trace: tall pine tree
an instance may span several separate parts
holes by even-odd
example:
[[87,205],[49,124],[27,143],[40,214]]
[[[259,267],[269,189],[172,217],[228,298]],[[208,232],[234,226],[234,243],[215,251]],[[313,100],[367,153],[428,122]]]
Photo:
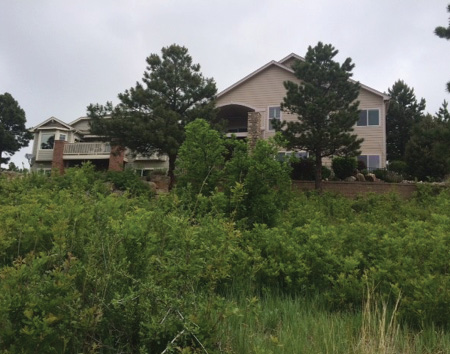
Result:
[[398,79],[388,91],[391,98],[390,104],[386,120],[387,158],[389,161],[398,160],[404,161],[406,145],[411,136],[412,129],[414,124],[419,122],[423,116],[426,102],[423,98],[418,102],[414,93],[414,89],[409,87],[404,81]]
[[214,98],[217,91],[214,80],[210,78],[204,78],[200,71],[200,64],[193,64],[187,48],[174,44],[162,49],[162,55],[152,54],[146,59],[147,66],[141,83],[137,81],[136,86],[118,95],[120,102],[115,108],[110,102],[103,106],[97,104],[88,106],[88,114],[92,119],[91,129],[93,133],[104,137],[116,145],[125,146],[138,153],[149,154],[153,153],[166,154],[169,159],[169,169],[168,173],[171,179],[171,186],[173,185],[175,164],[179,148],[185,139],[185,125],[199,117],[210,121],[215,118]]
[[14,99],[12,95],[8,93],[4,93],[3,95],[0,95],[0,163],[7,163],[10,157],[3,157],[4,153],[11,155],[18,151],[20,148],[28,146],[29,140],[32,139],[32,134],[25,128],[26,120],[26,116],[24,111],[20,106],[18,102]]
[[[449,18],[449,23],[448,27],[439,26],[435,28],[435,34],[439,37],[445,39],[450,40],[450,16]],[[447,91],[450,92],[450,82],[448,82],[447,85]],[[447,10],[450,14],[450,3],[447,7]]]
[[350,80],[354,65],[349,57],[341,65],[333,59],[339,53],[332,45],[319,42],[314,48],[309,47],[304,61],[298,61],[293,67],[295,76],[300,80],[299,84],[288,80],[284,84],[287,91],[282,104],[282,109],[297,116],[298,120],[293,122],[285,122],[277,127],[287,140],[289,148],[308,151],[315,158],[315,188],[320,190],[322,186],[322,158],[337,155],[357,155],[361,144],[363,140],[352,134],[353,128],[358,119],[358,104],[359,84]]

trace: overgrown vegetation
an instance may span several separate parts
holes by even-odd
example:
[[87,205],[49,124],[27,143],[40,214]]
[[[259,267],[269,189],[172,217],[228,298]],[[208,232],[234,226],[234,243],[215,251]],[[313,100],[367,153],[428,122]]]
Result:
[[[64,176],[29,175],[10,180],[0,176],[0,353],[178,353],[299,353],[337,352],[379,353],[381,342],[393,352],[416,353],[444,353],[449,347],[450,300],[448,255],[450,251],[450,193],[448,189],[438,192],[422,188],[414,199],[401,202],[395,195],[375,196],[352,200],[330,195],[302,194],[292,196],[270,226],[264,223],[238,222],[237,213],[245,211],[247,222],[256,210],[249,207],[252,194],[256,205],[263,205],[265,194],[246,186],[261,184],[277,188],[271,179],[260,178],[269,147],[264,145],[251,156],[253,160],[231,159],[227,175],[244,170],[248,173],[229,191],[214,190],[194,196],[176,192],[156,199],[140,192],[115,193],[89,165],[68,171]],[[381,303],[387,304],[385,318],[389,319],[399,296],[393,331],[385,333]],[[367,285],[372,291],[371,311],[361,305],[368,299]],[[240,155],[239,143],[233,155]]]

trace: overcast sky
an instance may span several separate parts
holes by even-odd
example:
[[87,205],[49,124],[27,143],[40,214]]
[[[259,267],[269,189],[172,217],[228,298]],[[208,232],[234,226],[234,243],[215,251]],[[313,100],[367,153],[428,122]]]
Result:
[[[450,95],[445,90],[445,83],[450,80],[450,42],[433,35],[435,26],[448,26],[449,18],[446,7],[450,0],[230,0],[129,0],[125,1],[105,0],[2,0],[0,12],[0,93],[10,92],[26,112],[28,126],[32,127],[53,116],[68,123],[86,114],[86,106],[91,103],[117,102],[117,94],[132,86],[141,79],[145,68],[145,58],[153,53],[160,53],[161,48],[174,43],[186,46],[195,62],[201,65],[204,76],[215,78],[219,92],[271,60],[278,60],[293,52],[304,56],[309,45],[315,46],[318,41],[333,44],[339,51],[338,62],[350,56],[355,64],[354,79],[385,93],[399,78],[415,89],[417,97],[427,99],[427,111],[434,114],[445,99],[449,101]],[[12,160],[21,167],[25,152],[31,152],[31,146],[18,152]]]

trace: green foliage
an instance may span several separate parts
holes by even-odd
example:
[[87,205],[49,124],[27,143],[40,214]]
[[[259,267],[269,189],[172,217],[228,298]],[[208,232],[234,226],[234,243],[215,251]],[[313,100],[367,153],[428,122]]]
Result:
[[388,166],[388,170],[391,171],[395,172],[402,175],[407,173],[408,167],[407,163],[403,161],[397,160],[393,160],[395,161],[390,161]]
[[405,160],[408,165],[408,170],[409,174],[421,180],[440,180],[450,173],[450,121],[442,121],[434,118],[428,115],[422,119],[422,121],[414,126],[413,132],[411,138],[406,147]]
[[[209,120],[215,119],[214,99],[217,89],[213,79],[202,77],[199,64],[193,64],[187,48],[174,44],[167,47],[162,48],[162,55],[152,54],[146,59],[147,65],[142,82],[138,82],[135,86],[119,95],[120,104],[114,107],[110,101],[104,106],[90,104],[88,108],[88,115],[92,118],[91,131],[105,137],[116,145],[125,146],[139,153],[156,153],[166,154],[169,158],[169,169],[168,173],[173,184],[173,176],[178,150],[185,138],[185,125],[199,117]],[[105,120],[106,115],[111,118]]]
[[[224,141],[217,132],[210,127],[206,121],[197,120],[187,126],[187,136],[186,140],[180,149],[180,161],[178,170],[180,183],[177,187],[177,192],[183,202],[192,212],[197,213],[201,210],[213,210],[224,213],[243,224],[251,227],[256,223],[263,223],[273,225],[282,211],[286,207],[290,192],[289,168],[287,163],[281,163],[275,159],[279,148],[274,140],[259,140],[252,152],[248,152],[246,143],[238,140]],[[231,154],[225,163],[225,154]]]
[[177,182],[178,188],[186,188],[190,183],[192,192],[199,194],[208,195],[215,189],[221,176],[224,163],[224,156],[226,149],[223,141],[219,133],[215,130],[211,129],[209,123],[202,119],[198,119],[186,126],[186,139],[179,151],[177,166]]
[[0,94],[0,164],[7,163],[9,158],[2,157],[3,153],[11,155],[18,151],[20,148],[28,146],[29,140],[31,140],[33,136],[27,129],[25,126],[26,122],[25,112],[19,105],[17,101],[9,93]]
[[406,145],[411,137],[413,126],[422,119],[426,103],[423,98],[418,102],[413,89],[408,86],[404,81],[398,79],[388,91],[391,98],[386,119],[386,136],[387,158],[389,161],[394,160],[405,160],[405,155]]
[[[434,32],[438,37],[449,40],[450,38],[450,18],[449,20],[449,25],[446,27],[440,26],[436,27]],[[448,82],[447,85],[447,91],[450,92],[450,82]],[[450,3],[447,7],[447,12],[449,12],[450,14]]]
[[314,180],[315,178],[315,167],[314,160],[310,158],[306,158],[308,159],[300,159],[291,163],[292,170],[292,174],[291,176],[293,180]]
[[336,177],[342,180],[353,175],[354,175],[355,170],[357,167],[357,162],[356,158],[352,157],[334,157],[332,161],[332,168]]
[[[225,176],[242,176],[229,189],[198,196],[196,214],[186,207],[184,196],[173,193],[156,199],[134,198],[109,191],[105,185],[105,179],[89,165],[67,171],[63,176],[28,175],[12,180],[0,177],[0,353],[69,353],[164,352],[202,352],[203,345],[209,353],[233,352],[226,344],[229,333],[223,326],[232,321],[250,320],[250,312],[260,317],[260,324],[269,330],[274,341],[283,339],[275,334],[279,324],[286,316],[282,310],[260,308],[254,294],[278,294],[277,298],[318,295],[325,311],[331,308],[338,310],[360,309],[367,284],[374,284],[376,293],[389,304],[401,294],[399,319],[410,326],[416,326],[426,331],[436,325],[449,328],[450,311],[448,255],[450,251],[450,189],[431,190],[425,186],[410,201],[401,201],[396,195],[370,196],[353,200],[329,195],[303,194],[287,199],[290,190],[279,179],[285,167],[275,160],[276,147],[263,140],[251,156],[244,154],[246,145],[236,142]],[[245,309],[226,296],[233,287],[237,293],[250,295]],[[252,329],[242,326],[248,329],[247,336],[253,338]]]
[[393,171],[384,169],[377,169],[373,171],[373,172],[377,178],[386,182],[393,183],[399,183],[403,181],[405,179],[403,175]]
[[151,197],[153,192],[150,190],[149,186],[144,183],[132,170],[128,169],[122,171],[107,171],[105,177],[105,181],[113,184],[114,189],[122,191],[127,191],[130,195],[135,196],[145,195]]
[[298,116],[298,122],[284,122],[278,128],[287,140],[289,148],[308,151],[315,157],[316,173],[316,189],[321,189],[321,176],[322,158],[330,156],[351,155],[357,154],[362,141],[352,131],[358,119],[358,104],[359,84],[350,80],[354,66],[349,57],[341,64],[334,61],[334,57],[339,53],[332,45],[319,42],[314,48],[309,47],[304,61],[298,61],[293,67],[295,76],[300,80],[300,84],[289,81],[284,83],[287,92],[282,105],[283,110]]
[[367,170],[367,166],[365,162],[361,160],[357,160],[357,169],[360,171]]
[[436,112],[435,117],[436,115],[436,119],[442,122],[449,122],[450,120],[450,113],[448,107],[448,102],[445,100],[444,100],[441,107],[440,106],[438,112]]
[[252,153],[247,156],[248,162],[246,163],[248,170],[241,172],[246,175],[243,179],[244,191],[242,200],[239,208],[241,212],[245,209],[244,214],[248,221],[249,226],[255,223],[263,223],[273,226],[281,212],[286,208],[290,193],[291,182],[289,176],[291,172],[287,163],[279,163],[276,159],[278,148],[274,142],[262,140],[258,140]]
[[[315,163],[314,159],[310,158],[301,159],[291,162],[291,170],[292,168],[291,177],[294,180],[303,180],[310,181],[315,180]],[[331,170],[325,166],[322,166],[322,177],[324,180],[329,178],[331,175]]]

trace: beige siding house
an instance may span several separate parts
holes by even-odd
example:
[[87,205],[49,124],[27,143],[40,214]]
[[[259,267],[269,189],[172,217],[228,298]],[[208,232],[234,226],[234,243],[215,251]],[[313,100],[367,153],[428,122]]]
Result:
[[150,156],[137,155],[127,150],[121,154],[117,154],[108,143],[102,142],[99,136],[90,134],[89,117],[81,117],[70,123],[66,123],[54,117],[51,117],[30,130],[34,135],[33,149],[31,156],[31,169],[34,171],[48,171],[54,168],[62,169],[79,165],[84,162],[90,161],[99,169],[121,169],[125,167],[135,169],[140,175],[145,175],[150,171],[157,169],[167,169],[168,163],[166,156],[159,156],[155,154]]
[[[228,133],[244,138],[248,135],[247,117],[250,112],[259,112],[261,116],[260,132],[262,138],[268,138],[276,134],[270,123],[270,119],[297,120],[296,116],[287,113],[280,110],[280,105],[286,93],[283,82],[288,80],[298,82],[292,69],[292,64],[297,60],[305,60],[296,54],[291,54],[279,61],[271,61],[218,94],[217,99],[217,105],[220,117],[228,121]],[[361,87],[358,99],[360,103],[360,118],[354,130],[359,137],[364,138],[359,159],[363,160],[370,169],[385,167],[386,163],[386,136],[385,132],[386,112],[390,97],[361,83]]]

